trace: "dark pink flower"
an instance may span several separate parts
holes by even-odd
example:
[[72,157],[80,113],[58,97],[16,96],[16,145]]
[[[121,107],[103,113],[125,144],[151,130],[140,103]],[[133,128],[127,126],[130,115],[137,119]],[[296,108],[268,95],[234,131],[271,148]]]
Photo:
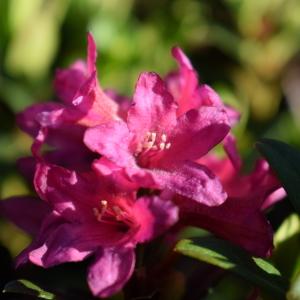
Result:
[[192,109],[196,109],[202,106],[215,106],[224,107],[229,117],[231,125],[233,125],[239,121],[240,114],[234,109],[228,106],[225,106],[219,95],[209,86],[205,84],[199,84],[198,75],[188,58],[179,47],[174,47],[172,50],[172,54],[179,66],[179,70],[171,73],[167,75],[166,80],[168,90],[173,96],[178,105],[177,113],[179,116]]
[[[106,297],[120,290],[128,280],[134,271],[135,259],[135,247],[137,243],[147,242],[161,234],[177,221],[177,207],[170,201],[162,200],[156,196],[145,196],[137,199],[135,193],[127,193],[117,190],[115,182],[109,182],[93,173],[79,173],[49,164],[38,163],[34,181],[36,190],[43,201],[26,197],[13,198],[1,202],[0,211],[18,225],[31,233],[37,235],[31,245],[21,253],[17,259],[18,266],[29,261],[35,264],[46,268],[66,262],[73,262],[80,261],[91,255],[94,255],[94,261],[88,270],[88,282],[93,294],[97,296]],[[23,214],[24,210],[31,213]]]
[[230,128],[226,112],[221,107],[210,107],[206,106],[191,110],[177,118],[176,114],[177,106],[172,97],[166,89],[164,83],[156,73],[143,73],[137,83],[132,105],[128,112],[127,123],[121,120],[106,123],[87,130],[84,139],[85,144],[93,151],[97,152],[103,156],[93,166],[102,173],[108,175],[113,169],[123,172],[130,185],[135,184],[135,188],[144,187],[162,189],[168,189],[210,206],[217,205],[223,202],[226,196],[217,178],[205,167],[192,161],[201,157],[221,141],[227,134]]
[[[86,62],[78,61],[69,68],[64,70],[58,70],[56,76],[54,84],[56,91],[63,103],[53,102],[49,102],[32,105],[22,112],[17,115],[17,123],[21,129],[35,138],[35,145],[34,149],[37,155],[41,146],[46,143],[55,149],[49,152],[44,156],[50,162],[77,169],[86,169],[90,163],[93,156],[83,143],[83,133],[86,127],[93,126],[105,122],[119,119],[119,107],[121,115],[124,104],[121,106],[104,92],[98,82],[96,68],[96,59],[97,55],[95,43],[91,34],[88,34],[88,53]],[[119,100],[120,96],[114,95],[115,99]]]
[[[274,201],[268,200],[277,190],[276,200],[279,200],[278,191],[281,191],[281,186],[279,182],[271,171],[267,162],[263,160],[258,160],[254,170],[248,175],[243,175],[240,171],[240,159],[236,153],[230,158],[221,159],[211,154],[206,156],[199,161],[213,171],[220,179],[224,188],[228,195],[227,200],[221,205],[217,207],[209,207],[189,201],[185,199],[177,197],[175,202],[180,206],[180,220],[186,225],[198,226],[206,229],[218,236],[241,246],[256,256],[270,256],[273,246],[273,233],[272,228],[265,216],[263,210]],[[235,149],[231,149],[232,155]],[[283,197],[281,192],[280,197]]]

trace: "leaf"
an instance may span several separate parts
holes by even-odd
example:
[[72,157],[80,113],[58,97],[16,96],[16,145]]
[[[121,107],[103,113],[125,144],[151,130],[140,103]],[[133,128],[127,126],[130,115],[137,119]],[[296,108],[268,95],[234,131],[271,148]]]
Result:
[[279,245],[283,242],[289,239],[295,235],[296,234],[300,233],[300,220],[299,216],[295,213],[293,213],[285,219],[276,232],[274,238],[274,243],[276,248]]
[[56,299],[55,295],[42,289],[38,286],[31,282],[27,280],[21,279],[13,281],[12,281],[6,284],[3,290],[3,293],[13,293],[27,295],[34,296],[41,299],[47,299],[49,300]]
[[287,294],[287,300],[300,300],[300,273],[298,273],[289,290]]
[[297,273],[300,269],[300,255],[299,251],[300,243],[300,218],[295,212],[285,219],[276,232],[274,237],[275,251],[272,257],[272,261],[276,263],[281,272],[284,276],[293,280]]
[[287,287],[287,283],[284,281],[279,272],[272,264],[260,258],[253,258],[247,254],[244,250],[226,241],[210,236],[194,239],[185,239],[180,241],[175,247],[175,251],[199,260],[233,272],[254,284],[271,293],[280,299],[284,297]]
[[260,152],[266,159],[269,163],[271,167],[275,172],[283,185],[288,194],[290,200],[292,204],[298,213],[300,213],[300,153],[293,148],[286,144],[282,142],[270,139],[263,139],[257,143],[257,148]]

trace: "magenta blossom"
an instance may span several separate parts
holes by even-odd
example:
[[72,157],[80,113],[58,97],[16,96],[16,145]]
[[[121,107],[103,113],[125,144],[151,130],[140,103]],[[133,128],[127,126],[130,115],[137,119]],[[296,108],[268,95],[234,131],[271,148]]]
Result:
[[103,155],[94,165],[96,169],[102,173],[109,174],[114,170],[123,172],[129,184],[135,188],[144,187],[158,189],[167,189],[210,206],[221,204],[226,198],[221,185],[216,177],[205,167],[192,161],[201,157],[222,140],[227,134],[230,128],[226,112],[221,107],[203,107],[191,110],[177,118],[177,106],[173,98],[166,89],[164,83],[156,73],[143,73],[137,83],[132,105],[128,112],[127,123],[121,120],[109,122],[89,129],[85,132],[84,142],[91,150]]
[[177,208],[171,201],[161,200],[158,196],[136,198],[135,193],[125,193],[116,189],[115,182],[108,182],[94,173],[78,173],[53,165],[38,163],[34,183],[39,196],[46,202],[28,197],[13,198],[1,202],[0,211],[25,230],[36,235],[35,241],[17,257],[18,266],[29,261],[35,264],[46,268],[66,262],[73,262],[80,261],[91,255],[95,256],[94,261],[88,270],[88,283],[95,296],[106,297],[118,292],[130,278],[134,270],[135,262],[135,247],[137,243],[147,242],[161,234],[177,221]]
[[[18,114],[17,121],[20,128],[35,138],[35,144],[33,149],[36,153],[44,143],[48,144],[55,149],[45,153],[44,157],[50,162],[74,169],[82,170],[87,169],[93,157],[91,153],[82,142],[84,130],[88,127],[112,120],[118,120],[122,112],[123,106],[119,104],[101,89],[97,78],[96,65],[96,59],[97,55],[95,43],[91,34],[88,34],[88,53],[86,62],[80,61],[75,62],[70,68],[63,70],[58,70],[56,76],[54,83],[56,91],[63,103],[53,102],[49,102],[32,105],[24,111]],[[25,162],[21,161],[21,166],[25,173],[28,173],[28,169],[33,169],[32,165],[34,162],[27,158]],[[108,93],[113,96],[120,104],[123,100],[123,98],[112,92]]]
[[[273,246],[273,232],[271,226],[266,218],[263,210],[276,201],[283,198],[282,187],[270,169],[268,163],[264,160],[258,160],[254,170],[248,175],[241,174],[240,169],[240,158],[236,153],[230,157],[234,159],[225,158],[221,159],[211,154],[207,155],[199,161],[213,171],[220,179],[224,188],[228,195],[226,202],[217,207],[208,207],[203,205],[188,201],[182,198],[176,197],[176,202],[180,208],[180,219],[183,224],[201,227],[206,229],[218,236],[241,246],[256,256],[270,256]],[[233,154],[233,148],[230,153]]]
[[210,106],[223,107],[228,114],[231,125],[235,124],[239,121],[240,115],[236,110],[228,106],[225,106],[219,95],[209,86],[205,84],[199,84],[197,72],[194,69],[189,59],[179,47],[174,47],[172,50],[172,54],[179,66],[179,70],[171,73],[167,75],[166,80],[168,91],[171,93],[178,105],[177,115],[179,116],[185,113],[191,109],[196,109],[202,106]]

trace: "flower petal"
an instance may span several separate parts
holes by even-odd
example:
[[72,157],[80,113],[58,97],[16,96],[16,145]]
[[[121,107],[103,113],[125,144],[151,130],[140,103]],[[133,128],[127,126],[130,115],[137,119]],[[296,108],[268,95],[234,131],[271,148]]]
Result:
[[156,196],[152,197],[142,197],[137,200],[133,208],[133,212],[136,217],[137,221],[140,225],[140,228],[138,232],[135,237],[136,241],[142,243],[150,240],[155,238],[161,234],[166,230],[177,222],[178,218],[178,210],[177,206],[173,204],[173,202],[166,199],[162,199],[159,197]]
[[90,288],[95,296],[102,297],[108,297],[117,292],[121,290],[131,276],[133,272],[135,264],[135,257],[134,250],[130,247],[121,247],[117,248],[105,248],[100,251],[99,252],[93,264],[90,266],[88,276],[88,283]]
[[271,253],[273,246],[272,242],[273,238],[272,228],[260,209],[253,206],[252,204],[251,197],[247,199],[233,198],[229,198],[221,205],[217,207],[207,207],[207,206],[188,201],[188,199],[182,199],[178,204],[181,212],[180,217],[181,221],[187,225],[196,226],[206,229],[215,234],[215,235],[239,245],[253,254],[257,256],[267,256]]
[[99,200],[99,196],[101,183],[98,177],[91,172],[82,174],[56,166],[42,163],[39,163],[36,170],[34,182],[35,188],[40,197],[51,205],[55,211],[62,215],[65,218],[70,221],[79,222],[86,222],[91,219],[94,219],[92,208],[97,206]]
[[87,70],[85,62],[81,61],[77,61],[68,68],[66,69],[58,69],[56,72],[54,82],[54,88],[58,96],[61,100],[67,104],[71,104],[77,92],[81,85],[85,82],[87,73],[86,75]]
[[160,132],[167,133],[176,125],[176,112],[177,106],[172,97],[168,92],[162,79],[156,73],[142,73],[139,78],[137,83],[132,105],[128,113],[128,127],[131,132],[135,133],[139,140],[143,139],[147,132]]
[[44,242],[40,247],[30,251],[29,256],[30,261],[35,264],[46,268],[60,264],[66,262],[72,262],[81,261],[89,255],[93,251],[98,247],[98,241],[90,239],[90,237],[86,235],[82,227],[75,224],[68,224],[66,223],[59,226],[54,230],[51,231],[49,235]]
[[226,199],[227,196],[218,178],[208,169],[204,166],[196,163],[190,162],[185,162],[181,167],[175,170],[171,171],[166,171],[156,170],[152,172],[155,179],[158,184],[163,189],[167,189],[176,193],[183,196],[187,197],[205,205],[210,206],[214,206],[222,204]]
[[88,38],[87,61],[86,63],[80,60],[71,65],[69,68],[61,70],[57,70],[54,82],[54,87],[58,96],[67,104],[71,104],[80,87],[84,84],[87,79],[92,73],[96,71],[96,66],[97,50],[95,42],[91,33],[88,33]]
[[171,147],[167,150],[165,150],[163,158],[161,160],[162,165],[166,167],[177,165],[186,160],[195,160],[201,157],[224,139],[230,129],[226,112],[222,109],[213,107],[202,107],[197,110],[191,110],[179,118],[177,125],[170,138]]
[[17,197],[12,197],[5,200],[0,201],[0,214],[7,218],[17,226],[25,231],[31,235],[36,235],[40,228],[44,219],[50,212],[50,207],[46,203],[39,199],[34,197],[26,196],[21,196]]
[[41,113],[48,114],[52,113],[53,112],[60,111],[63,107],[62,105],[57,103],[52,102],[49,102],[45,103],[41,103],[30,106],[20,113],[17,116],[16,120],[19,127],[24,131],[33,137],[36,137],[41,127],[41,123],[39,117]]
[[84,142],[89,149],[102,155],[103,155],[114,163],[118,166],[123,167],[133,167],[136,165],[133,157],[129,149],[131,140],[131,136],[127,126],[123,121],[116,121],[103,124],[86,130],[84,137]]

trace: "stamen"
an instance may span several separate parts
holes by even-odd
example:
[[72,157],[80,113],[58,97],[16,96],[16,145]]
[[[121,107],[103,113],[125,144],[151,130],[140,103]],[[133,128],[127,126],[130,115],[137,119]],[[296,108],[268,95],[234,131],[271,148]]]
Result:
[[153,144],[155,142],[157,134],[154,132],[152,132],[151,135],[151,141],[153,141]]
[[93,210],[93,212],[97,220],[97,221],[101,221],[102,215],[99,211],[98,208],[94,207]]
[[171,143],[170,142],[165,145],[165,149],[169,149],[171,147]]
[[167,135],[166,134],[162,134],[161,137],[162,142],[165,143],[166,143],[167,139]]
[[161,144],[160,142],[159,148],[160,146],[160,150],[164,150],[166,145],[165,144],[163,141]]
[[112,208],[113,210],[116,214],[116,218],[119,222],[122,218],[122,215],[123,211],[117,206],[113,206]]

